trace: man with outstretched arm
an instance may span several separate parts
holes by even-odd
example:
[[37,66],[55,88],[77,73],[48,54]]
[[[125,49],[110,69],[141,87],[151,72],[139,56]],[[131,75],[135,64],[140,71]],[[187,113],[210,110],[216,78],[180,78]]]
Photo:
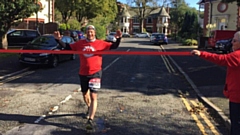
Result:
[[[79,76],[80,78],[81,89],[83,96],[83,98],[88,108],[86,115],[86,116],[88,120],[86,125],[86,129],[93,129],[93,121],[97,108],[97,93],[101,86],[102,68],[102,55],[98,54],[93,54],[87,53],[85,54],[79,54],[80,60]],[[86,39],[82,39],[73,44],[70,45],[66,44],[65,49],[70,50],[91,52],[108,50],[119,48],[118,47],[120,43],[122,34],[119,30],[117,31],[115,36],[116,40],[115,42],[108,42],[101,40],[96,39],[96,30],[94,26],[90,25],[86,27],[86,31],[87,37]],[[58,32],[57,31],[54,35],[56,40],[60,40],[60,36]]]
[[232,45],[233,52],[232,52],[228,54],[221,55],[213,53],[206,52],[204,51],[192,50],[191,52],[192,54],[209,61],[222,66],[226,66],[227,67],[227,71],[225,85],[223,92],[223,93],[229,100],[229,110],[230,114],[231,128],[230,135],[239,135],[240,133],[240,31],[239,31],[234,34],[234,36],[232,40]]

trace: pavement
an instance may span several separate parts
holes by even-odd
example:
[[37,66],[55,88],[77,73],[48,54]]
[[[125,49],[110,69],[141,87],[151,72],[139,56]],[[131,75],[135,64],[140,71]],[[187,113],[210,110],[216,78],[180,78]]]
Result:
[[[224,122],[227,128],[230,129],[229,110],[228,105],[228,101],[229,100],[224,97],[223,98],[222,90],[224,82],[225,76],[225,69],[221,67],[217,67],[217,66],[211,63],[205,61],[197,57],[191,56],[180,56],[182,57],[176,56],[172,56],[168,58],[170,58],[172,62],[184,76],[196,93],[200,101],[201,101],[210,108],[208,112],[222,122]],[[19,64],[17,60],[17,55],[15,55],[10,57],[4,58],[0,58],[0,76],[3,76],[10,73],[14,73],[18,70],[23,69]],[[193,49],[195,47],[183,47],[183,48],[176,50],[179,51],[189,51]],[[42,130],[49,130],[56,127],[54,127],[49,126],[46,128]],[[175,50],[166,50],[169,51],[177,51]],[[210,75],[209,73],[210,72],[214,75]],[[31,127],[34,128],[40,128],[38,127]],[[216,76],[217,74],[217,80],[216,78],[215,74]],[[0,78],[0,82],[1,80],[3,78]]]

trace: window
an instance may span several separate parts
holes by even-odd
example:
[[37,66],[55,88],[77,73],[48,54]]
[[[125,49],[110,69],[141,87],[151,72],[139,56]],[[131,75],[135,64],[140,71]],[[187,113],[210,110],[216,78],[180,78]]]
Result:
[[16,31],[15,31],[11,33],[10,32],[10,36],[23,36],[23,32],[18,30]]
[[31,43],[32,44],[40,46],[53,46],[57,44],[57,43],[54,38],[55,37],[46,36],[43,36],[39,37],[33,40]]
[[38,33],[35,31],[25,31],[26,35],[27,36],[34,37],[38,36]]
[[133,33],[139,33],[140,32],[139,27],[133,27]]
[[74,42],[72,38],[67,36],[63,36],[61,40],[65,43],[69,43],[69,44]]
[[150,33],[152,33],[152,27],[146,27],[146,31]]
[[136,17],[133,18],[133,23],[139,23],[139,19]]
[[149,16],[146,20],[147,23],[152,23],[152,18],[150,17]]

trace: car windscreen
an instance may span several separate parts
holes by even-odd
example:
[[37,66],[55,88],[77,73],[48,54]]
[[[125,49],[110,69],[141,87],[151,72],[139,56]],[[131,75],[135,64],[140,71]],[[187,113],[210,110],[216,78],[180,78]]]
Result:
[[155,35],[155,37],[162,38],[166,37],[162,34],[157,34],[159,35]]
[[70,44],[74,42],[75,41],[71,38],[73,37],[64,36],[61,38],[61,42],[62,41],[65,43],[69,43]]
[[35,39],[30,43],[33,45],[44,46],[48,47],[49,46],[55,46],[57,43],[54,38],[55,37],[45,36],[41,36]]
[[113,36],[117,34],[115,32],[111,32],[113,33],[108,34]]

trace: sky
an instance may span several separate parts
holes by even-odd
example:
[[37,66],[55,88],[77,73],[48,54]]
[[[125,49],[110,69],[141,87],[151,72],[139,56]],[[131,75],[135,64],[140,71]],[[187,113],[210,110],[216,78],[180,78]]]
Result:
[[[186,2],[187,3],[188,3],[190,7],[195,7],[197,10],[199,7],[199,5],[197,3],[200,1],[198,0],[185,0]],[[119,2],[124,3],[126,4],[127,2],[126,1],[128,0],[118,0]]]

